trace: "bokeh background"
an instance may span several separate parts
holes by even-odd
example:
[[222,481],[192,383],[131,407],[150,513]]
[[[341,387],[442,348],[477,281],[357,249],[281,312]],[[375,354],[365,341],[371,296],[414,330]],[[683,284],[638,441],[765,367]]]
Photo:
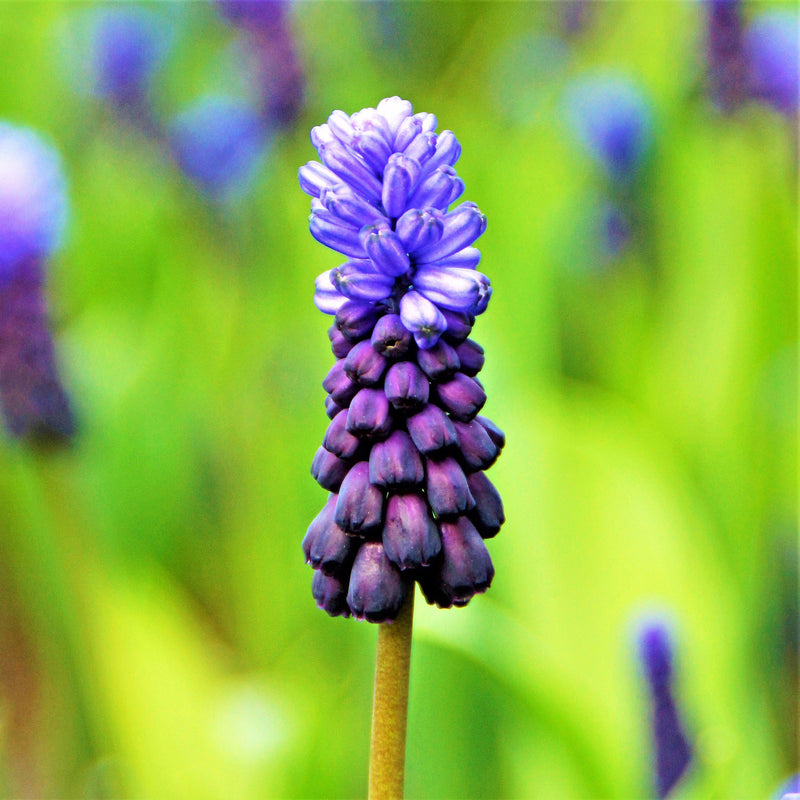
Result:
[[[479,244],[495,295],[474,336],[486,349],[487,414],[507,432],[508,445],[490,475],[504,497],[507,524],[489,547],[497,570],[493,587],[462,610],[438,611],[418,601],[412,667],[406,790],[410,798],[641,798],[653,796],[648,703],[631,636],[641,614],[655,612],[670,620],[676,645],[676,696],[696,755],[674,796],[681,798],[768,798],[797,766],[797,526],[796,521],[797,291],[796,118],[751,100],[727,114],[709,95],[706,7],[700,2],[493,3],[309,2],[294,3],[288,17],[296,94],[254,139],[253,155],[224,189],[182,165],[163,139],[180,115],[209,93],[257,106],[252,61],[238,50],[249,35],[205,2],[136,4],[156,18],[161,44],[145,111],[116,104],[93,85],[87,36],[104,4],[0,2],[0,119],[38,130],[62,155],[71,206],[64,247],[49,261],[48,299],[63,381],[76,411],[78,434],[66,449],[0,439],[0,795],[29,798],[353,798],[365,795],[376,627],[325,615],[314,606],[299,542],[326,497],[308,472],[327,423],[320,383],[333,360],[325,333],[330,321],[311,304],[314,276],[341,261],[307,233],[308,198],[297,187],[297,168],[315,156],[307,132],[337,107],[349,113],[397,93],[456,133],[464,149],[457,169],[489,223]],[[569,93],[589,77],[611,73],[634,85],[647,111],[647,142],[633,175],[620,186],[584,148],[569,112]],[[796,10],[795,4],[753,3],[742,7],[745,20],[767,9]]]

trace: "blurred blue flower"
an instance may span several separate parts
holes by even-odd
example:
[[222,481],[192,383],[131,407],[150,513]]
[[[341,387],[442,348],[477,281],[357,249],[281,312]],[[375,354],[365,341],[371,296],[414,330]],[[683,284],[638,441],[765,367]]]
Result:
[[720,110],[726,113],[730,113],[740,106],[747,96],[747,62],[745,57],[742,12],[740,0],[706,0],[708,16],[707,41],[708,76],[708,89],[711,99]]
[[762,12],[753,18],[745,34],[745,44],[750,70],[750,88],[753,96],[766,102],[780,112],[788,115],[798,111],[798,60],[800,56],[800,18],[796,10],[783,8]]
[[63,438],[72,434],[74,425],[66,396],[57,376],[52,338],[48,326],[43,290],[44,278],[44,261],[59,244],[63,231],[67,208],[65,185],[57,153],[32,131],[0,122],[0,402],[7,431],[14,436],[33,436],[37,438]]
[[295,38],[292,32],[288,13],[289,3],[278,0],[218,0],[217,4],[220,14],[235,26],[243,30],[244,34],[238,48],[242,71],[247,75],[254,89],[265,120],[272,126],[286,127],[294,122],[303,106],[305,91],[305,75],[303,65],[298,53]]
[[670,627],[663,615],[647,617],[640,621],[636,637],[639,659],[649,691],[651,706],[651,718],[655,760],[654,766],[656,794],[660,800],[667,797],[686,771],[692,759],[692,751],[672,695],[673,661],[674,648]]
[[649,103],[644,93],[624,75],[603,74],[586,77],[575,83],[568,91],[566,101],[569,119],[577,138],[599,165],[615,180],[627,182],[633,178],[645,158],[651,139],[651,112]]
[[220,14],[232,24],[238,27],[254,30],[272,29],[284,25],[289,3],[285,0],[217,0],[217,8]]
[[771,800],[800,800],[800,773],[796,773],[789,778],[772,796]]
[[153,77],[168,52],[172,40],[171,29],[168,19],[135,5],[121,4],[92,11],[89,20],[89,36],[86,69],[88,73],[89,88],[97,96],[118,107],[135,106],[140,105],[150,86]]
[[66,187],[58,154],[33,131],[0,122],[0,284],[11,278],[16,267],[28,260],[45,258],[53,252],[61,241],[67,214]]
[[257,112],[245,102],[230,97],[207,96],[172,120],[169,130],[169,143],[176,161],[187,177],[203,191],[217,199],[231,198],[243,194],[249,189],[267,145],[266,129]]

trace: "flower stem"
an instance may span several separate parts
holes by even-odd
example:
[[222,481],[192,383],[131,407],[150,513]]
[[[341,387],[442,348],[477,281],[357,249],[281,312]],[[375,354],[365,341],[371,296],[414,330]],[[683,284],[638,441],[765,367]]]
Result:
[[410,658],[412,635],[414,592],[413,584],[405,602],[393,624],[380,624],[378,635],[371,740],[368,800],[402,800],[404,793],[404,778]]

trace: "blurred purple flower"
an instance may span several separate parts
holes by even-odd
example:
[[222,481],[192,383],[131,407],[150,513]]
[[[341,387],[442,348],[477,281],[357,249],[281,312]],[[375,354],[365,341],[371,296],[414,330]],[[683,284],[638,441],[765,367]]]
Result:
[[117,4],[92,11],[90,19],[90,31],[87,55],[90,87],[95,94],[113,105],[121,108],[142,106],[153,77],[168,52],[171,42],[171,28],[166,18],[133,4]]
[[14,270],[26,261],[45,259],[56,249],[62,238],[67,212],[66,190],[60,159],[55,151],[32,131],[0,122],[0,285],[12,277]]
[[720,110],[726,113],[732,113],[743,103],[747,95],[747,64],[744,48],[744,41],[742,11],[740,0],[706,0],[708,18],[707,31],[708,89],[710,97]]
[[772,800],[800,800],[800,773],[796,773],[789,778],[777,791],[772,797]]
[[480,254],[471,244],[483,233],[486,220],[474,204],[467,202],[447,211],[465,188],[453,169],[461,148],[450,130],[436,134],[437,120],[432,114],[414,113],[410,103],[394,96],[350,116],[337,110],[310,135],[323,163],[311,161],[300,169],[300,186],[311,198],[310,232],[317,240],[348,257],[344,264],[316,278],[315,304],[336,318],[329,333],[336,362],[323,382],[331,422],[311,473],[331,493],[325,508],[310,526],[302,545],[308,562],[331,577],[314,579],[314,597],[326,612],[379,622],[393,620],[416,579],[428,601],[442,607],[461,606],[490,585],[494,571],[484,540],[496,534],[504,520],[500,496],[482,472],[494,462],[506,441],[500,429],[478,414],[487,398],[476,376],[483,365],[483,348],[468,338],[476,315],[485,311],[491,292],[488,278],[475,270]]
[[243,29],[255,30],[274,29],[285,24],[289,3],[285,0],[217,0],[216,5],[220,14],[232,24]]
[[188,178],[212,198],[223,199],[239,196],[249,189],[267,145],[266,127],[257,112],[244,102],[229,97],[211,96],[202,99],[174,119],[169,128],[169,141],[171,150],[178,164]]
[[284,127],[294,122],[303,106],[305,90],[305,78],[303,66],[297,51],[297,45],[291,29],[288,11],[290,3],[280,0],[218,0],[217,7],[221,15],[245,34],[241,48],[247,71],[256,87],[265,120],[272,125]]
[[67,398],[57,375],[52,337],[48,328],[44,291],[44,261],[58,247],[63,231],[67,209],[65,186],[58,155],[33,132],[0,122],[0,403],[8,432],[16,437],[63,438],[73,434],[74,424]]
[[567,110],[575,135],[587,151],[612,179],[627,183],[633,178],[642,164],[649,148],[651,136],[651,114],[649,102],[643,92],[623,75],[602,74],[587,77],[575,83],[567,93]]
[[638,655],[650,695],[652,731],[655,756],[654,772],[657,797],[661,800],[665,799],[687,770],[692,759],[692,749],[689,743],[672,694],[673,662],[673,643],[669,627],[663,617],[652,617],[641,621],[637,635]]
[[796,10],[780,8],[762,12],[753,18],[745,33],[745,48],[749,65],[750,90],[754,97],[767,103],[783,114],[796,114],[798,107],[798,76],[800,53],[800,18]]

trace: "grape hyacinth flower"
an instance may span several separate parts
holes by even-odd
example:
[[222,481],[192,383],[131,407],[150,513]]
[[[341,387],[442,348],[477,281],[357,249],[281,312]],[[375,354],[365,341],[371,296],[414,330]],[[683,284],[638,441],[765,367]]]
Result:
[[672,692],[673,660],[673,646],[669,629],[662,618],[654,618],[646,621],[641,625],[637,636],[639,657],[650,695],[652,714],[652,728],[655,757],[654,771],[656,792],[659,800],[666,798],[685,773],[692,760],[692,750],[676,707]]
[[413,112],[410,102],[394,97],[351,115],[336,111],[310,135],[323,163],[311,161],[299,170],[300,186],[311,198],[310,232],[320,242],[344,255],[347,261],[317,277],[314,300],[319,310],[336,317],[329,333],[336,362],[323,382],[330,425],[312,466],[313,477],[331,494],[302,543],[308,563],[316,570],[312,590],[318,605],[329,613],[380,622],[393,621],[416,579],[429,603],[442,607],[461,606],[490,586],[494,570],[483,539],[496,535],[504,519],[500,496],[485,474],[504,445],[504,434],[480,412],[487,398],[477,375],[484,363],[483,349],[470,336],[475,317],[486,309],[492,291],[487,277],[475,269],[481,254],[471,245],[485,231],[485,218],[474,203],[463,202],[448,211],[465,187],[453,168],[461,149],[452,131],[436,132],[436,116]]
[[264,124],[257,112],[243,101],[227,97],[210,96],[201,99],[174,119],[169,128],[169,146],[175,160],[186,176],[204,192],[215,199],[229,199],[240,195],[248,189],[259,166],[267,145],[267,136]]
[[68,400],[57,375],[53,342],[48,326],[43,287],[45,261],[59,245],[65,222],[67,208],[66,191],[60,161],[54,150],[32,131],[0,122],[0,404],[8,433],[16,437],[28,436],[39,439],[63,439],[73,435],[74,423]]
[[640,89],[622,75],[603,74],[586,77],[572,86],[567,95],[567,108],[573,130],[581,144],[611,179],[622,184],[629,183],[635,176],[644,160],[650,145],[651,123],[649,103]]
[[779,112],[788,116],[798,112],[800,41],[800,17],[795,9],[778,8],[759,13],[751,22],[745,34],[745,47],[749,69],[749,83],[752,96],[766,103]]
[[714,104],[725,114],[733,113],[747,98],[747,62],[744,50],[744,37],[741,0],[707,0],[708,23],[707,28],[707,78],[709,94]]

